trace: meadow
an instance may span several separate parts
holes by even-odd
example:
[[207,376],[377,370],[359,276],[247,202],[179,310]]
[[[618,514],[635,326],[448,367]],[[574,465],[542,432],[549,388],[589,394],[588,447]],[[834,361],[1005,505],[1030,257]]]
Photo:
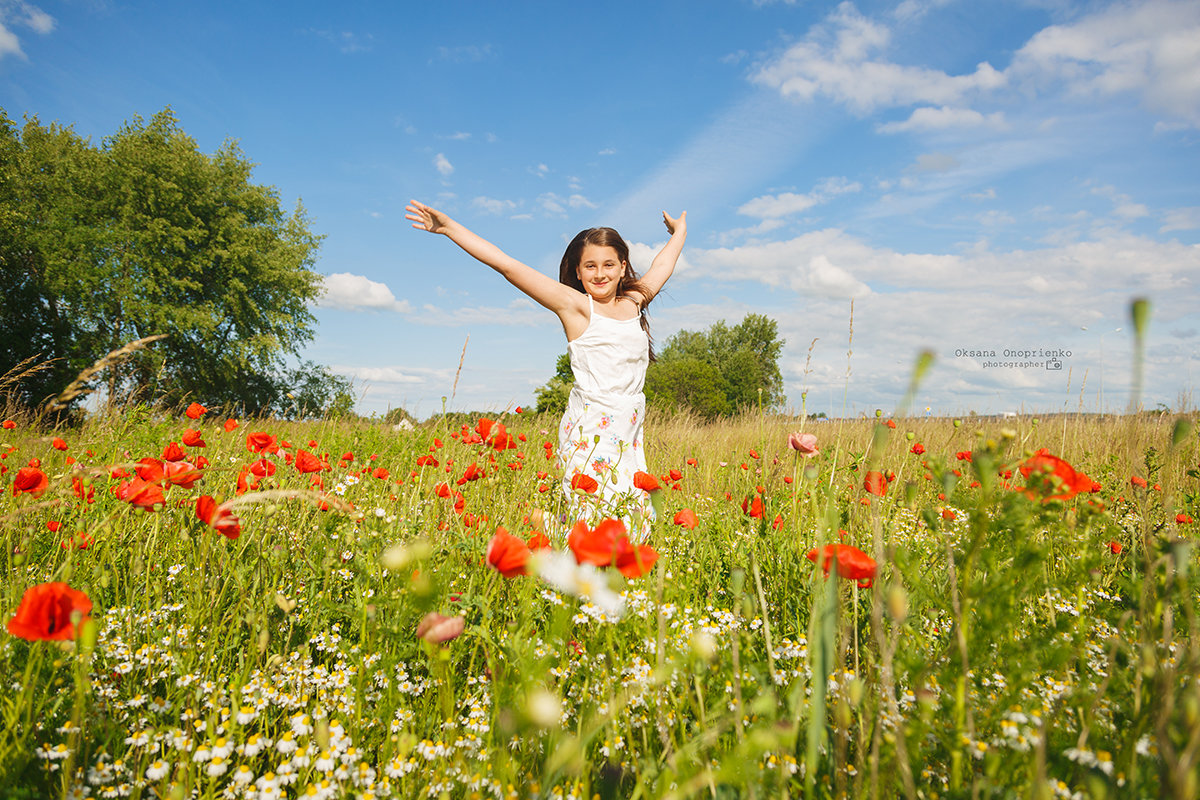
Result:
[[[815,420],[759,413],[711,425],[685,416],[651,415],[646,429],[656,517],[647,524],[628,507],[606,510],[628,526],[593,518],[581,532],[560,522],[565,505],[556,470],[556,419],[527,413],[441,418],[401,433],[370,423],[236,420],[194,407],[171,416],[136,407],[64,430],[44,430],[17,416],[0,428],[0,528],[4,541],[0,650],[0,784],[6,797],[305,798],[1198,797],[1200,635],[1194,519],[1200,517],[1200,450],[1193,418],[1167,414],[1094,417]],[[609,541],[605,558],[579,563],[582,542]]]

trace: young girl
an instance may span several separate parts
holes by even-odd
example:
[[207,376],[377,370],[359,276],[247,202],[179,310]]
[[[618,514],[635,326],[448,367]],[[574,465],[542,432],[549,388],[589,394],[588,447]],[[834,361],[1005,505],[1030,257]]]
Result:
[[437,210],[414,200],[405,208],[414,228],[444,234],[470,255],[494,269],[526,295],[558,316],[568,341],[567,347],[575,380],[559,430],[559,459],[563,470],[562,485],[570,503],[594,480],[601,510],[621,516],[626,500],[643,509],[643,492],[633,487],[634,472],[647,470],[642,440],[642,423],[645,412],[644,379],[650,356],[650,340],[644,311],[672,274],[686,238],[686,211],[675,218],[662,214],[671,238],[654,259],[647,273],[639,279],[630,265],[628,245],[612,228],[594,228],[582,231],[569,244],[561,261],[558,281],[522,263]]

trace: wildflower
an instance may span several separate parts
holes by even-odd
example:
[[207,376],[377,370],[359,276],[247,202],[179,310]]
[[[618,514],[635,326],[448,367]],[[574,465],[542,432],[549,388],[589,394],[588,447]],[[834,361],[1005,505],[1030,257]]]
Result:
[[911,448],[911,452],[918,455],[925,454],[926,450],[923,444],[919,443],[915,443]]
[[568,546],[579,564],[587,563],[599,567],[614,566],[628,578],[640,577],[648,572],[658,558],[657,552],[648,545],[633,545],[628,538],[624,523],[619,520],[606,519],[590,530],[584,520],[578,521],[568,536]]
[[10,430],[16,428],[16,422],[10,419],[6,419],[0,425],[3,429]]
[[526,569],[530,554],[530,550],[524,541],[511,534],[504,527],[498,527],[487,548],[486,559],[487,563],[504,577],[509,578],[527,574]]
[[1094,491],[1095,483],[1085,474],[1077,471],[1066,461],[1049,453],[1045,448],[1041,448],[1029,459],[1021,465],[1020,472],[1028,481],[1033,476],[1040,476],[1041,485],[1037,487],[1037,477],[1034,484],[1027,485],[1026,494],[1031,497],[1036,497],[1035,487],[1043,494],[1043,501],[1070,499],[1079,493]]
[[888,428],[892,429],[896,429],[897,425],[894,419],[888,419],[885,424],[886,424]]
[[170,765],[161,760],[157,760],[148,767],[145,773],[146,778],[151,781],[157,781],[166,777],[170,772]]
[[641,471],[636,471],[633,480],[634,487],[648,492],[660,491],[660,486],[657,479],[651,474]]
[[247,435],[246,441],[247,449],[253,452],[278,452],[278,447],[276,437],[265,432],[254,432]]
[[1136,475],[1130,477],[1130,483],[1132,487],[1143,488],[1147,488],[1147,483],[1146,479]]
[[68,447],[67,443],[62,438],[58,437],[54,437],[51,443],[53,448],[62,451],[66,451]]
[[226,432],[231,432],[239,426],[239,422],[235,419],[229,418],[224,422],[224,428]]
[[878,471],[868,471],[864,478],[863,486],[864,490],[871,494],[881,497],[885,495],[886,489],[886,480],[883,474]]
[[484,477],[485,473],[476,462],[472,462],[464,471],[463,475],[455,483],[460,486],[464,485],[468,482],[474,481]]
[[139,476],[123,482],[116,487],[115,492],[116,497],[131,504],[153,512],[165,505],[165,498],[162,490],[157,484],[148,482]]
[[1185,513],[1178,513],[1175,519],[1176,523],[1181,524],[1189,524],[1193,522],[1193,518]]
[[181,438],[182,443],[189,447],[207,447],[199,430],[187,429],[184,433]]
[[527,540],[527,545],[531,551],[550,548],[551,543],[546,534],[540,531],[534,531]]
[[186,416],[194,420],[198,419],[204,415],[207,411],[207,408],[196,402],[192,402],[187,408],[185,412]]
[[223,505],[217,505],[212,496],[204,495],[197,499],[196,506],[196,517],[230,540],[238,538],[241,531],[240,519],[233,514],[231,510]]
[[956,459],[960,461],[966,461],[973,464],[973,455],[972,451],[960,451],[956,453]]
[[1107,546],[1112,554],[1118,555],[1122,552],[1123,548],[1122,544],[1114,540],[1109,542]]
[[859,586],[865,588],[871,586],[872,580],[877,574],[877,563],[862,551],[850,545],[840,544],[827,544],[821,547],[810,550],[806,557],[815,564],[820,557],[822,568],[826,575],[829,574],[831,563],[836,561],[838,575],[843,578],[857,580]]
[[810,458],[819,454],[819,449],[817,443],[817,437],[810,433],[801,433],[796,432],[789,434],[788,445],[800,455]]
[[429,612],[421,621],[416,630],[417,637],[431,643],[444,643],[452,640],[461,635],[465,627],[465,617],[459,615],[447,617],[436,612]]
[[48,488],[49,482],[48,476],[36,466],[27,466],[19,469],[13,481],[13,497],[23,493],[28,493],[35,497],[39,496]]
[[590,476],[581,473],[577,473],[572,477],[571,484],[571,489],[580,489],[589,494],[594,493],[599,487],[598,482]]
[[180,461],[184,460],[188,457],[177,442],[171,441],[164,449],[162,456],[162,460],[167,461]]
[[538,577],[557,590],[589,601],[610,617],[619,617],[624,612],[625,600],[610,589],[602,573],[593,564],[579,563],[567,551],[541,551],[530,563]]
[[673,520],[673,523],[689,530],[695,529],[699,522],[698,517],[693,510],[685,508],[676,513]]
[[741,506],[744,513],[753,518],[763,518],[764,510],[762,499],[760,495],[756,494],[752,498],[748,497],[743,500]]
[[308,451],[302,449],[297,452],[294,463],[297,469],[300,473],[312,473],[319,472],[327,467],[322,460]]
[[26,590],[14,615],[7,623],[7,629],[10,634],[28,640],[67,640],[75,638],[77,624],[87,619],[92,607],[92,602],[86,593],[74,589],[62,582],[51,582],[33,586]]

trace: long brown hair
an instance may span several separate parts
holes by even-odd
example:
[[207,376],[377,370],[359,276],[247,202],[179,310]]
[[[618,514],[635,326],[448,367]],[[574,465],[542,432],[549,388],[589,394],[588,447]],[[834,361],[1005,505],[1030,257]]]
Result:
[[645,309],[649,304],[649,292],[639,279],[630,262],[628,245],[615,229],[608,227],[598,227],[584,230],[578,233],[567,246],[560,264],[560,283],[582,292],[587,293],[577,271],[581,262],[583,249],[588,245],[613,248],[626,269],[618,282],[616,295],[618,298],[627,296],[631,292],[635,292],[641,300],[637,301],[640,325],[648,337],[650,361],[654,361],[655,357],[648,319]]

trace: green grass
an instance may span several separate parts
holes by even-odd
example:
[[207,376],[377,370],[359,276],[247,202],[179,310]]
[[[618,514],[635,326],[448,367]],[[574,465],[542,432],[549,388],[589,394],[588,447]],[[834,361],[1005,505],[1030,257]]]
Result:
[[[484,563],[487,545],[497,527],[528,537],[539,510],[551,521],[562,511],[555,460],[546,460],[543,442],[556,443],[557,418],[502,416],[520,447],[499,452],[452,438],[449,421],[398,434],[366,423],[244,422],[236,429],[136,410],[56,434],[20,425],[0,432],[6,620],[31,585],[60,580],[90,595],[93,621],[77,644],[1,638],[0,784],[25,797],[914,797],[1196,797],[1200,718],[1195,526],[1175,517],[1200,517],[1196,434],[1164,416],[982,420],[901,419],[894,431],[871,420],[807,422],[821,455],[799,460],[786,444],[799,419],[753,415],[716,425],[652,414],[646,426],[650,467],[660,477],[675,468],[649,541],[661,556],[651,573],[636,579],[607,575],[626,603],[619,621],[530,575],[506,580]],[[171,488],[160,511],[144,512],[113,496],[109,468],[160,454],[189,427],[202,431],[209,466],[193,489]],[[196,497],[234,500],[239,471],[258,457],[245,448],[250,431],[266,431],[293,445],[274,457],[278,470],[240,500],[241,537],[226,540],[195,517]],[[1048,503],[1026,496],[1019,465],[1042,446],[1099,482],[1100,492]],[[814,545],[851,543],[880,562],[872,587],[826,578],[805,556]],[[416,638],[416,626],[429,611],[466,616],[465,633],[441,646]],[[12,493],[13,475],[35,457],[51,483],[40,497]],[[329,456],[322,489],[282,459],[302,449]],[[892,475],[884,497],[867,495],[862,478],[873,469]],[[461,513],[434,491],[445,480],[464,495]],[[762,488],[763,518],[746,517],[740,503]],[[94,503],[82,502],[72,490],[72,475],[93,483]],[[701,518],[692,532],[671,524],[685,506]],[[484,479],[455,485],[471,462],[486,468]],[[564,548],[562,532],[550,524],[553,546]]]

